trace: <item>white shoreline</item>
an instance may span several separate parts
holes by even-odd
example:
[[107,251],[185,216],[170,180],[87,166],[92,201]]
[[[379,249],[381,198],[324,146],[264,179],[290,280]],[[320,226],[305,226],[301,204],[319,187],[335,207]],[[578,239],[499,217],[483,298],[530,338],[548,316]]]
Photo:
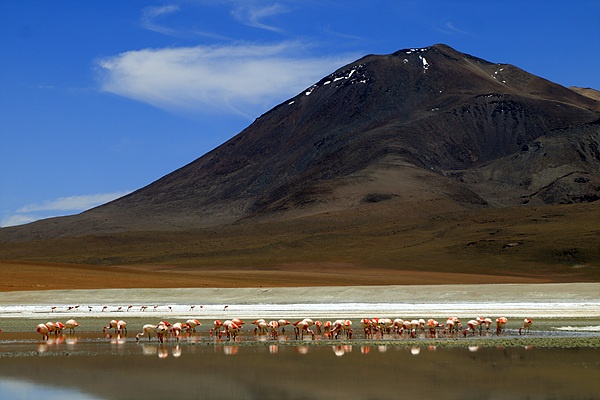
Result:
[[[454,315],[459,317],[492,316],[502,316],[517,318],[600,318],[600,283],[567,283],[563,284],[515,284],[376,286],[220,289],[212,288],[70,290],[7,292],[0,293],[0,318],[18,318],[85,317],[159,317],[213,319],[230,317],[249,318],[301,318],[305,317],[324,318],[357,318],[381,316],[396,317],[420,317],[443,318]],[[146,311],[141,311],[141,306],[147,306]]]

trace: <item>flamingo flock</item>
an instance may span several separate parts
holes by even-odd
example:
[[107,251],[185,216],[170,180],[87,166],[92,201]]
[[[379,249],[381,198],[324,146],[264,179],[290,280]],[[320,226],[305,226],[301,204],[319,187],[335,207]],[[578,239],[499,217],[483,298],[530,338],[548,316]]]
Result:
[[[443,324],[434,319],[418,319],[364,318],[359,321],[366,340],[388,337],[409,338],[423,337],[436,338],[484,335],[489,335],[494,321],[486,316],[468,320],[464,326],[458,317],[452,315]],[[353,322],[348,319],[340,319],[332,321],[322,321],[305,318],[292,322],[286,319],[274,319],[269,321],[259,318],[250,323],[255,326],[252,334],[277,341],[284,334],[287,326],[292,324],[294,339],[303,341],[306,334],[312,340],[319,338],[332,340],[353,338]],[[192,336],[202,324],[198,319],[188,319],[184,321],[172,323],[162,320],[156,324],[145,324],[135,337],[137,342],[143,337],[148,337],[149,342],[154,336],[161,343],[173,338],[178,342],[184,333]],[[213,325],[208,332],[210,337],[235,341],[242,331],[245,323],[241,318],[233,318],[222,321],[217,319],[213,321]],[[58,336],[66,329],[73,335],[80,324],[72,318],[63,323],[58,321],[50,321],[37,325],[36,331],[42,335],[42,340],[48,340],[51,334]],[[112,319],[103,328],[103,334],[110,330],[119,337],[125,337],[127,333],[127,324],[124,320]],[[495,321],[495,335],[502,335],[509,320],[505,317],[498,317]],[[524,318],[522,326],[518,329],[519,335],[530,332],[533,322],[531,318]]]
[[69,333],[73,334],[75,332],[75,328],[79,327],[79,323],[72,318],[64,323],[57,321],[49,321],[45,323],[41,323],[36,326],[36,331],[42,335],[42,339],[45,340],[49,339],[50,334],[54,334],[56,336],[60,335],[65,328],[69,329]]

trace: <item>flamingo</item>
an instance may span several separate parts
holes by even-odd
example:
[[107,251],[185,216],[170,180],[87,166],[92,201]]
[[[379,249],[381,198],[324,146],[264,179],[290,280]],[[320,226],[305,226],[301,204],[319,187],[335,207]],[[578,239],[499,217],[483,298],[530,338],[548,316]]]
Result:
[[352,331],[351,327],[352,323],[350,320],[336,320],[333,324],[333,328],[332,328],[330,333],[331,335],[335,334],[335,338],[337,339],[338,338],[340,333],[343,333],[346,337],[346,338],[350,339],[352,335]]
[[441,325],[434,319],[430,319],[427,321],[427,325],[429,329],[429,333],[431,338],[435,338],[437,335],[437,328]]
[[118,320],[116,329],[118,334],[120,334],[123,330],[126,334],[127,330],[127,322],[126,322],[122,320]]
[[330,337],[331,334],[332,322],[328,320],[324,322],[323,326],[323,330],[324,334],[326,337]]
[[313,341],[315,337],[315,332],[308,328],[312,325],[312,320],[308,319],[304,319],[306,320],[297,321],[295,324],[294,322],[296,338],[297,340],[299,335],[301,335],[302,340],[303,338],[304,332],[310,333],[312,336]]
[[320,320],[316,320],[314,324],[315,324],[318,336],[319,334],[320,336],[322,332],[322,328],[323,324]]
[[524,330],[528,333],[530,329],[530,328],[533,323],[532,319],[528,318],[525,318],[524,321],[523,325],[520,329],[519,327],[519,332],[520,336],[522,334],[522,330]]
[[252,324],[256,326],[254,330],[254,331],[255,336],[258,332],[259,335],[264,334],[267,332],[268,325],[264,319],[258,319],[252,322]]
[[402,330],[402,334],[403,336],[405,331],[409,337],[410,336],[412,327],[412,325],[411,321],[407,320],[405,320],[403,321]]
[[290,323],[291,322],[285,319],[280,319],[276,322],[278,322],[278,324],[281,328],[282,335],[283,334],[285,333],[285,326],[289,325]]
[[496,319],[496,334],[499,335],[501,334],[502,330],[507,322],[508,322],[508,319],[505,317],[500,317]]
[[65,328],[69,329],[69,333],[74,333],[76,327],[79,327],[79,323],[77,323],[74,319],[70,319],[65,322]]
[[42,334],[42,340],[48,340],[49,338],[49,336],[50,330],[46,324],[38,324],[36,330],[38,333]]
[[465,336],[466,337],[468,332],[471,331],[473,336],[475,335],[475,331],[478,326],[479,326],[479,322],[476,320],[469,320],[467,323],[468,328],[463,331],[463,336]]
[[149,342],[151,338],[151,334],[155,332],[158,326],[157,325],[147,324],[143,326],[142,331],[142,332],[137,334],[136,337],[136,341],[139,341],[140,337],[141,337],[145,334],[149,335],[148,336],[148,338]]
[[411,320],[411,329],[410,334],[411,338],[415,338],[416,336],[417,329],[420,327],[420,323],[419,320],[415,319]]
[[390,333],[392,329],[393,325],[394,322],[389,318],[379,318],[378,321],[378,326],[382,333],[382,338],[384,333]]
[[49,321],[45,324],[49,331],[49,333],[53,333],[56,335],[57,335],[62,332],[62,328],[64,328],[64,325],[62,323],[58,322],[55,322]]
[[392,331],[396,333],[397,334],[401,333],[403,328],[404,320],[400,318],[397,318],[392,321]]
[[268,323],[268,327],[270,328],[270,332],[274,341],[275,340],[278,338],[278,333],[277,329],[279,328],[279,324],[278,321],[273,320]]
[[223,326],[223,322],[220,320],[215,320],[213,323],[213,328],[211,328],[209,332],[210,336],[212,336],[214,332],[216,332]]
[[486,333],[489,332],[489,329],[492,323],[492,322],[491,318],[483,317],[477,317],[476,320],[479,324],[479,331],[481,336],[483,329],[483,328],[485,325]]
[[371,319],[366,318],[362,318],[360,322],[361,322],[361,327],[362,327],[366,338],[372,338],[372,332],[373,334],[372,327],[372,323]]
[[166,321],[161,321],[157,326],[155,330],[158,340],[162,343],[163,343],[168,334],[170,324],[166,323],[164,322]]
[[170,328],[170,330],[175,337],[177,341],[179,341],[179,337],[181,332],[184,328],[185,324],[180,322],[176,322],[178,323],[174,323]]
[[448,318],[450,319],[447,319],[444,330],[444,333],[452,335],[453,331],[454,331],[455,323],[453,319],[452,318]]
[[227,320],[223,322],[224,333],[223,331],[219,333],[219,337],[220,337],[222,333],[226,334],[229,340],[233,339],[235,341],[236,338],[241,329],[241,325],[240,325],[233,320]]
[[55,328],[55,333],[56,335],[61,334],[65,326],[62,322],[57,321],[56,323],[55,321],[56,330]]
[[239,318],[235,317],[237,318],[232,318],[231,321],[238,325],[241,328],[245,323],[244,321]]
[[188,319],[186,322],[187,327],[188,331],[191,331],[196,332],[196,327],[200,325],[202,325],[201,322],[196,319]]
[[109,329],[114,329],[115,331],[115,333],[117,333],[118,323],[119,321],[114,319],[110,321],[108,326],[103,327],[103,333],[104,333]]

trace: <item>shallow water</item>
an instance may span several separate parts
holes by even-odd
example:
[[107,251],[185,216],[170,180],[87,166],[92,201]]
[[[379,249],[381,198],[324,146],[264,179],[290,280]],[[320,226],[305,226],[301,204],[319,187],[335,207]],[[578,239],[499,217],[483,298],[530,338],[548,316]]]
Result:
[[[89,342],[76,344],[77,351],[64,348],[62,355],[0,358],[0,388],[15,382],[35,383],[41,391],[69,390],[65,394],[81,394],[102,399],[194,398],[225,399],[396,399],[411,392],[411,397],[430,398],[436,397],[470,399],[587,399],[596,398],[599,389],[600,349],[442,348],[410,346],[357,346],[351,345],[327,346],[241,346],[222,344],[206,346],[148,343],[127,342],[123,343]],[[0,392],[0,399],[10,397]]]
[[[237,341],[218,340],[209,336],[210,321],[204,321],[200,332],[160,344],[155,337],[136,341],[135,334],[148,319],[132,319],[128,320],[129,336],[102,334],[102,328],[108,321],[98,318],[80,319],[80,331],[72,335],[66,334],[42,342],[35,330],[36,320],[0,320],[4,330],[0,335],[0,398],[31,398],[34,393],[47,399],[56,394],[56,398],[123,399],[176,398],[239,399],[395,399],[404,397],[459,399],[592,399],[600,394],[600,348],[538,348],[506,346],[509,342],[520,340],[517,321],[512,323],[501,338],[494,335],[480,337],[447,339],[453,343],[451,347],[432,345],[424,336],[412,340],[390,336],[375,340],[367,340],[357,331],[353,340],[335,342],[317,335],[317,340],[296,340],[290,330],[276,341],[254,336],[251,327],[246,327]],[[536,329],[525,337],[597,337],[598,333],[587,329],[600,325],[598,320],[540,320],[534,322]]]

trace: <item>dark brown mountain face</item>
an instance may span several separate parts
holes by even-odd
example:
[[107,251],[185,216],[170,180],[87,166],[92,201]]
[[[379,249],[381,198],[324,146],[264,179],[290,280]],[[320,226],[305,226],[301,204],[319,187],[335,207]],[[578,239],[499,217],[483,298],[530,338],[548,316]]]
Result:
[[249,222],[276,221],[364,207],[375,207],[387,202],[429,215],[439,211],[465,210],[493,207],[594,202],[600,198],[600,103],[596,100],[528,73],[512,65],[492,63],[457,51],[445,45],[435,45],[427,48],[402,50],[390,55],[370,55],[339,69],[296,96],[273,108],[232,139],[186,166],[127,196],[79,215],[37,222],[27,226],[2,229],[0,236],[9,239],[85,235],[110,232],[189,229]]

